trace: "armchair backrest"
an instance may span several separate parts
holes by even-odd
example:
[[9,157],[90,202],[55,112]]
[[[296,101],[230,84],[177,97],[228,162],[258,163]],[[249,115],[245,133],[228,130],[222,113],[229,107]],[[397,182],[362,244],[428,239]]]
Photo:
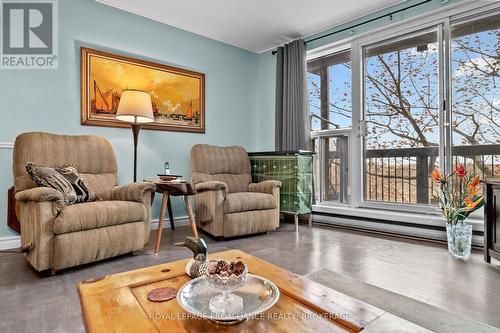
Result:
[[76,136],[60,135],[38,132],[29,132],[17,136],[14,146],[13,159],[13,170],[15,191],[20,191],[36,187],[36,183],[30,179],[25,167],[29,162],[49,166],[73,165],[86,178],[98,196],[104,199],[108,199],[112,188],[117,185],[117,170],[116,159],[113,148],[107,139],[97,136]]
[[192,179],[195,184],[197,183],[215,180],[223,182],[227,184],[229,193],[244,192],[248,192],[248,186],[251,182],[251,169],[249,157],[245,149],[238,146],[221,147],[204,144],[196,144],[191,151],[191,163]]

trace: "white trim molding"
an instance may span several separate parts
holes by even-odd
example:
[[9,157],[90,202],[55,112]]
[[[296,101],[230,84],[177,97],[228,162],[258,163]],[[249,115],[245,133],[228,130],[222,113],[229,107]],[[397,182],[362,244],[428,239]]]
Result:
[[21,240],[20,236],[11,236],[7,237],[0,237],[0,250],[8,250],[20,248],[21,244]]
[[[404,236],[427,239],[431,240],[446,241],[446,230],[428,229],[423,229],[417,226],[399,225],[397,223],[393,224],[388,224],[374,221],[358,220],[347,217],[339,216],[333,216],[319,215],[313,213],[313,222],[345,228],[360,230],[371,232],[377,232],[399,236]],[[484,243],[483,236],[472,234],[472,245],[481,247]],[[475,231],[477,225],[472,224]],[[445,227],[444,222],[441,227]]]
[[14,143],[6,142],[0,142],[0,149],[13,149],[14,147]]
[[[21,244],[20,236],[8,236],[4,237],[0,237],[0,250],[8,250],[12,249],[19,248]],[[0,149],[12,150],[14,147],[14,143],[8,142],[0,142]]]
[[[319,213],[330,214],[343,217],[347,219],[351,218],[372,219],[384,221],[385,220],[395,222],[409,223],[435,227],[442,227],[446,226],[446,221],[441,213],[418,213],[406,211],[398,211],[376,208],[358,208],[333,205],[317,204],[313,206],[313,213]],[[473,230],[475,231],[484,232],[484,224],[480,215],[473,216],[471,215],[467,222],[473,225]]]
[[[174,221],[175,227],[180,226],[189,225],[189,221],[188,216],[181,216],[177,217],[174,217]],[[157,230],[158,228],[159,219],[157,218],[156,218],[151,220],[151,230]],[[168,216],[166,216],[164,222],[163,229],[169,229],[171,228],[170,223]]]

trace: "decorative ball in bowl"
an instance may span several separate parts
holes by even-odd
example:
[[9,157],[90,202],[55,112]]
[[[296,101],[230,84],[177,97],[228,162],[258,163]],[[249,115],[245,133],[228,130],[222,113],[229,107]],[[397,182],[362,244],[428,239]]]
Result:
[[233,291],[244,286],[248,272],[247,266],[242,261],[228,261],[219,259],[211,261],[207,267],[206,274],[206,279],[211,287],[221,292],[222,293],[211,298],[209,304],[209,310],[218,314],[233,314],[242,310],[243,306],[243,300],[240,296],[230,293]]

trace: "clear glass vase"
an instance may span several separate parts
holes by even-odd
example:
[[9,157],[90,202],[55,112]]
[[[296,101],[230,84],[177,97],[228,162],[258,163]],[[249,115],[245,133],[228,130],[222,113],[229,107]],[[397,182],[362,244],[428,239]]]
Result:
[[471,251],[472,231],[472,225],[463,221],[454,221],[454,223],[447,223],[446,226],[447,234],[448,252],[452,255],[457,258],[464,259],[469,259]]

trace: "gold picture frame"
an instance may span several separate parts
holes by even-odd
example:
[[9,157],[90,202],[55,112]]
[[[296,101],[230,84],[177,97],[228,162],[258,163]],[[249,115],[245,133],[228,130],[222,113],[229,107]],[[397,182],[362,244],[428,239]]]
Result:
[[151,96],[155,118],[154,122],[142,124],[143,129],[205,133],[205,74],[144,60],[110,53],[84,47],[81,47],[81,125],[120,127],[130,127],[130,125],[115,118],[121,92],[125,89],[136,89],[148,92]]

